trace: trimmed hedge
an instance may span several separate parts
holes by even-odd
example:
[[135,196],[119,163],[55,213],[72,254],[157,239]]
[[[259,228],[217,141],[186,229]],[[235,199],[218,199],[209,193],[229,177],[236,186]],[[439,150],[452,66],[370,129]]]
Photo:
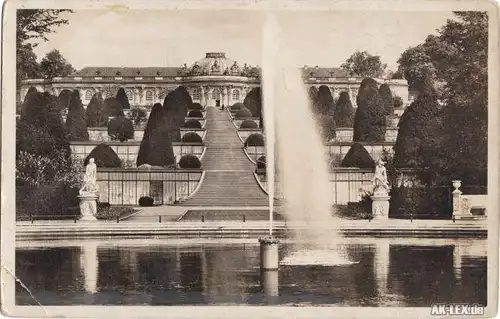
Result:
[[244,104],[240,102],[236,103],[231,106],[231,110],[235,111],[239,110],[243,108],[246,108]]
[[119,168],[123,165],[119,157],[109,145],[102,143],[93,149],[85,159],[84,162],[85,167],[88,163],[90,158],[94,158],[96,166],[98,167],[115,168]]
[[384,83],[384,84],[380,85],[379,90],[379,94],[382,100],[383,107],[385,111],[386,115],[390,115],[393,113],[394,103],[393,97],[389,85]]
[[202,128],[202,124],[197,120],[193,119],[189,119],[189,120],[185,122],[184,127],[187,128],[196,129],[200,129]]
[[123,142],[134,138],[134,127],[132,122],[133,121],[123,116],[119,116],[121,117],[114,118],[109,122],[108,127],[108,134],[112,140],[119,140]]
[[424,186],[426,187],[397,187],[390,190],[390,208],[389,217],[394,218],[409,218],[432,219],[450,219],[452,216],[452,188],[448,186],[440,187]]
[[193,103],[189,106],[188,110],[203,110],[204,108],[200,103],[196,102],[194,103]]
[[336,126],[342,128],[346,127],[347,128],[352,128],[354,123],[354,109],[351,101],[348,92],[342,91],[340,95],[336,105],[335,114],[335,118]]
[[237,111],[235,115],[235,118],[239,119],[248,118],[252,118],[253,116],[252,112],[248,109],[246,108],[242,108]]
[[75,213],[68,210],[75,207],[76,213],[79,214],[79,201],[77,197],[79,194],[79,189],[60,184],[62,185],[33,187],[27,186],[16,186],[16,216],[26,218],[30,216],[30,214],[37,215],[37,219],[73,219],[74,217],[60,215],[71,215]]
[[88,127],[102,127],[106,125],[108,120],[107,114],[105,113],[104,102],[100,93],[95,93],[93,96],[86,109],[86,118]]
[[122,88],[121,88],[117,91],[116,98],[121,105],[123,109],[130,109],[130,105],[128,97],[126,94],[125,90]]
[[346,155],[342,161],[341,167],[355,167],[360,168],[375,169],[375,162],[367,151],[362,145],[358,143],[354,143],[351,147]]
[[146,207],[154,206],[154,199],[152,197],[146,196],[142,196],[144,197],[139,198],[138,204],[141,206]]
[[193,110],[188,113],[188,117],[199,118],[203,118],[203,113],[199,110]]
[[260,127],[258,125],[255,121],[251,120],[244,120],[240,125],[240,129],[256,129]]
[[182,142],[187,143],[201,143],[203,142],[201,137],[197,134],[193,132],[187,132],[182,138]]
[[124,116],[123,107],[117,98],[106,98],[104,101],[104,109],[108,117],[113,117]]
[[353,134],[353,142],[383,142],[385,139],[386,115],[382,100],[376,88],[370,86],[358,92],[358,106],[355,115]]
[[257,160],[257,170],[265,170],[266,168],[266,157],[265,155],[260,157]]
[[87,128],[87,122],[86,117],[85,110],[82,103],[80,98],[80,94],[78,90],[74,90],[71,95],[66,122],[65,125],[68,138],[71,141],[89,141],[89,136]]
[[245,146],[247,147],[252,146],[264,146],[265,144],[264,136],[263,135],[258,133],[255,133],[248,136],[245,142]]
[[185,154],[187,155],[182,156],[179,162],[179,167],[183,169],[200,169],[201,167],[201,163],[199,159],[194,155],[190,154]]

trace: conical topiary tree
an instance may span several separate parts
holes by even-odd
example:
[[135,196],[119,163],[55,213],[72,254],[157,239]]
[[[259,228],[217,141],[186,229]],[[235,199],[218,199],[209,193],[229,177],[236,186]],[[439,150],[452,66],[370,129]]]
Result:
[[105,111],[104,106],[104,102],[100,93],[98,92],[93,95],[93,96],[88,105],[86,111],[87,127],[104,127],[107,123],[108,117]]
[[90,158],[94,158],[97,167],[110,168],[119,168],[122,166],[122,162],[118,156],[110,146],[104,143],[101,143],[94,148],[85,159],[84,162],[85,167],[88,163]]
[[71,95],[66,122],[66,130],[68,137],[69,141],[85,141],[89,140],[89,136],[87,128],[85,111],[81,102],[80,95],[78,90],[74,90]]
[[437,146],[442,134],[442,127],[440,109],[435,91],[431,89],[422,91],[416,99],[404,112],[399,122],[398,134],[394,148],[394,163],[397,168],[411,168],[421,170],[429,166],[428,162],[437,162],[436,154],[432,151],[439,148]]
[[174,142],[181,142],[180,127],[184,126],[187,109],[187,105],[189,101],[186,101],[185,95],[181,89],[177,88],[169,93],[164,100],[163,107],[165,118],[169,132],[171,141]]
[[360,86],[358,90],[358,94],[356,98],[356,103],[359,108],[360,102],[360,100],[365,99],[364,97],[366,93],[369,88],[372,88],[378,91],[378,84],[374,79],[370,78],[364,78],[360,84]]
[[154,166],[169,166],[175,164],[175,158],[169,132],[162,105],[157,102],[152,108],[144,133],[140,146],[137,159],[137,165],[138,167],[144,164],[148,164]]
[[63,89],[60,93],[58,97],[58,106],[60,110],[68,109],[69,108],[69,104],[71,97],[71,91],[67,89]]
[[323,85],[319,87],[318,92],[319,113],[322,114],[333,116],[334,115],[335,105],[333,97],[330,90],[327,86]]
[[358,143],[354,143],[351,147],[341,163],[341,167],[354,167],[358,168],[371,169],[375,168],[375,163],[373,159],[367,151],[362,145]]
[[376,88],[372,87],[366,87],[361,93],[361,89],[358,95],[358,107],[355,114],[353,137],[353,142],[383,142],[385,139],[386,117],[385,111],[383,108],[382,101]]
[[[179,86],[177,89],[181,92],[183,96],[186,103],[185,102],[186,109],[184,110],[192,109],[192,105],[193,103],[192,98],[187,89],[183,86]],[[201,107],[201,104],[200,105]]]
[[122,142],[129,140],[134,138],[134,127],[132,121],[124,116],[122,116],[111,119],[108,125],[108,134],[112,140],[118,140]]
[[122,116],[124,115],[123,108],[122,104],[115,98],[111,97],[104,100],[104,105],[105,113],[106,113],[108,117],[117,117]]
[[123,88],[119,88],[116,95],[116,100],[119,102],[122,107],[122,109],[130,109],[130,105],[128,97],[124,89]]
[[335,119],[336,127],[345,128],[352,128],[354,121],[354,109],[351,102],[348,92],[345,91],[340,93],[339,99],[338,99],[335,111]]
[[379,94],[382,100],[383,107],[386,115],[390,115],[393,113],[394,103],[394,102],[391,90],[389,86],[390,85],[383,83],[379,88]]
[[260,87],[256,87],[251,89],[251,90],[246,96],[243,102],[246,108],[250,111],[254,118],[255,117],[259,117],[259,119],[262,115],[262,104],[261,89]]
[[316,116],[316,122],[319,127],[320,134],[323,141],[323,142],[327,142],[336,137],[336,128],[335,121],[333,117],[334,116],[322,115],[321,114]]

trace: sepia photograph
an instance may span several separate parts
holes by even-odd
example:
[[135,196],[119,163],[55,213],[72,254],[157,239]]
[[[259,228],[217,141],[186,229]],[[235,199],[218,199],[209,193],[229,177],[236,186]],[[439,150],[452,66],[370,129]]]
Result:
[[498,108],[498,4],[486,1],[413,1],[411,5],[396,1],[321,2],[307,6],[299,1],[256,2],[110,2],[8,0],[4,3],[2,38],[2,311],[5,316],[106,318],[111,317],[231,318],[376,317],[495,317],[498,306],[499,117]]

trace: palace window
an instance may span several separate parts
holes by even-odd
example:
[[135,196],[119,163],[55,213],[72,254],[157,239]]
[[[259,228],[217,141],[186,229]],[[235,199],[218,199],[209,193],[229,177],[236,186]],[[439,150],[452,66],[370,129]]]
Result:
[[91,100],[92,96],[92,92],[91,90],[87,90],[85,94],[85,100]]
[[193,91],[193,97],[192,95],[193,100],[200,100],[201,98],[201,90],[199,88],[195,88]]
[[234,89],[232,92],[232,99],[235,100],[239,100],[240,98],[240,91],[238,89]]
[[128,98],[129,101],[132,101],[133,99],[133,94],[132,90],[126,90],[126,94]]
[[212,99],[215,100],[220,100],[220,91],[218,89],[214,89],[212,93]]
[[146,101],[152,101],[153,99],[153,92],[149,90],[147,90],[146,93]]

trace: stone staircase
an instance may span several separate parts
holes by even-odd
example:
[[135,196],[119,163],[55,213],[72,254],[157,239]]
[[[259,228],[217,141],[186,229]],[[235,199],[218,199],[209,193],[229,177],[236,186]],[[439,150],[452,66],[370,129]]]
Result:
[[246,156],[243,150],[243,145],[237,134],[237,132],[227,111],[223,111],[209,106],[207,109],[207,125],[206,123],[207,134],[205,138],[205,142],[207,146],[206,152],[202,160],[202,165],[205,172],[205,177],[200,187],[196,193],[181,204],[184,206],[265,206],[269,204],[267,194],[260,188],[255,179],[253,173],[255,166]]

